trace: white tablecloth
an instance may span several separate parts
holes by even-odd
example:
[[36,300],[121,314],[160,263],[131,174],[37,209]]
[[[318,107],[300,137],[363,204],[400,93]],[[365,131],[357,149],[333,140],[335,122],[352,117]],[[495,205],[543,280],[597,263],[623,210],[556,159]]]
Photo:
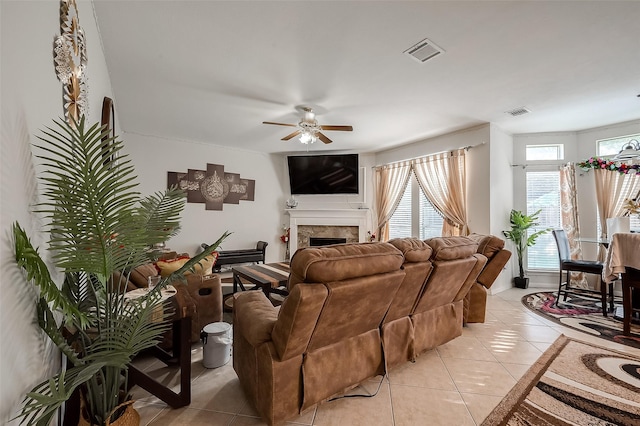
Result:
[[608,248],[605,262],[605,266],[603,270],[603,280],[608,283],[617,280],[620,274],[626,272],[625,267],[631,267],[636,269],[640,269],[640,233],[615,233],[612,237]]

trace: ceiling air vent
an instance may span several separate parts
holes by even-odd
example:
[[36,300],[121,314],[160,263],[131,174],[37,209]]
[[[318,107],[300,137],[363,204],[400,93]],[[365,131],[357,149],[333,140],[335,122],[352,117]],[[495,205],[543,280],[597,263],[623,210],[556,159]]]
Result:
[[436,45],[428,39],[424,39],[404,52],[406,54],[410,56],[419,62],[423,63],[432,58],[444,52],[444,50]]
[[530,112],[531,111],[524,107],[520,107],[509,111],[506,111],[506,113],[511,115],[512,116],[518,116],[526,114]]

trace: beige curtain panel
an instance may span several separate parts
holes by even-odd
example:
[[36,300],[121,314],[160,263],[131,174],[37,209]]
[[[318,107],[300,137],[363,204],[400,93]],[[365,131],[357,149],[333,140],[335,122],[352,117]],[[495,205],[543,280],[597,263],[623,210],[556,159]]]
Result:
[[[622,217],[625,212],[623,205],[625,199],[637,197],[640,191],[640,176],[633,174],[621,174],[617,172],[603,169],[594,169],[594,175],[596,191],[596,199],[601,229],[601,233],[600,237],[604,239],[607,235],[607,229],[606,218]],[[605,256],[605,249],[599,246],[598,260],[603,261]]]
[[466,200],[465,148],[454,151],[432,155],[412,161],[412,166],[419,184],[425,195],[434,207],[444,218],[442,236],[464,236],[469,235]]
[[[571,259],[582,259],[581,242],[577,240],[580,234],[578,217],[579,213],[578,207],[576,181],[575,164],[569,163],[561,167],[560,172],[560,195],[561,223],[569,241],[571,255]],[[580,272],[572,272],[571,275],[572,286],[580,288],[589,288],[588,282],[584,273]]]
[[376,234],[378,241],[385,241],[389,239],[389,229],[388,222],[395,211],[401,199],[404,192],[410,176],[411,168],[411,163],[407,161],[383,166],[375,168],[373,185],[376,198],[374,206],[375,210],[375,217],[377,220],[377,232]]

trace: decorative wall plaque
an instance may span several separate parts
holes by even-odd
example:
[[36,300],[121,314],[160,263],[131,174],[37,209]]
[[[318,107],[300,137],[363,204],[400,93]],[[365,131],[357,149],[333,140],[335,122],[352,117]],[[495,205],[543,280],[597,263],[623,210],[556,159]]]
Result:
[[54,38],[54,60],[56,75],[63,85],[63,100],[65,116],[70,125],[88,112],[86,72],[87,57],[84,32],[79,23],[76,0],[60,0],[60,35]]
[[187,192],[187,202],[192,203],[205,203],[205,210],[223,210],[223,204],[239,204],[241,200],[248,201],[254,201],[255,191],[255,180],[246,179],[235,173],[224,172],[224,165],[208,164],[206,170],[201,170],[189,169],[187,173],[183,172],[168,172],[168,178],[167,183],[169,187],[177,186]]

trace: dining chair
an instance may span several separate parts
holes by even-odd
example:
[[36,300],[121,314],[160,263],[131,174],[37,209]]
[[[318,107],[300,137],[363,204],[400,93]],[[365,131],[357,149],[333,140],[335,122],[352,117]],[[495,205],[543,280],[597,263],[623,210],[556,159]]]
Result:
[[[565,302],[568,294],[574,294],[589,298],[595,298],[601,300],[603,314],[606,318],[608,314],[607,301],[607,284],[603,281],[602,276],[604,266],[603,262],[587,260],[581,260],[571,259],[569,242],[564,229],[557,229],[552,231],[558,249],[560,265],[558,295],[556,301],[556,307],[562,295]],[[598,275],[600,283],[600,290],[598,291],[574,287],[571,286],[571,272],[580,272]],[[609,294],[613,296],[613,283],[609,283]],[[613,299],[611,299],[609,309],[613,310]],[[563,275],[566,271],[566,281],[563,281]]]

